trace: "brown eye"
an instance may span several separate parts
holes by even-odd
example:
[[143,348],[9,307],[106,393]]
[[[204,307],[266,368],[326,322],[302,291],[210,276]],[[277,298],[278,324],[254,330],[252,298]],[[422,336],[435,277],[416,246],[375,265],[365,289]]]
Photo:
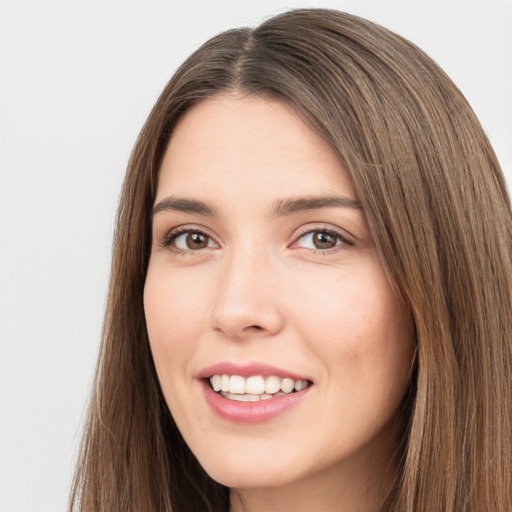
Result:
[[329,249],[335,247],[338,243],[338,237],[327,232],[317,232],[312,232],[312,241],[314,246],[318,249]]
[[171,234],[165,241],[163,245],[182,251],[196,251],[207,248],[217,247],[217,245],[211,237],[200,231],[188,231],[188,230]]
[[187,248],[193,250],[202,249],[208,246],[209,237],[201,233],[195,232],[190,232],[186,237],[186,242]]
[[335,248],[339,246],[348,246],[353,245],[341,234],[336,231],[327,229],[316,229],[308,232],[302,235],[294,244],[294,246],[303,248],[321,251],[327,251]]

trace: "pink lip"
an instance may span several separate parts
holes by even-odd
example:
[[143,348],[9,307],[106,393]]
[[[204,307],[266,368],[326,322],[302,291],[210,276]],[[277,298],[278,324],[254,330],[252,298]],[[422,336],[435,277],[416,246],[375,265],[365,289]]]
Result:
[[253,402],[245,402],[229,400],[213,390],[206,381],[201,381],[204,395],[208,404],[215,413],[222,418],[229,421],[239,423],[258,423],[270,420],[284,413],[298,404],[307,394],[312,386],[310,386],[298,392],[290,393],[289,395]]
[[221,362],[204,368],[199,374],[197,378],[205,379],[215,375],[220,375],[224,374],[233,375],[238,375],[243,377],[247,377],[255,375],[259,375],[264,377],[269,376],[277,376],[283,378],[290,378],[294,380],[312,380],[307,377],[302,376],[274,366],[261,363],[253,362],[245,364],[240,364],[229,362]]
[[311,385],[301,391],[291,393],[285,396],[277,397],[271,399],[252,402],[233,401],[225,398],[211,388],[207,379],[213,375],[239,375],[245,377],[254,375],[269,376],[273,375],[296,380],[312,380],[273,366],[259,363],[251,363],[242,365],[229,362],[222,362],[203,369],[198,376],[206,401],[213,411],[223,419],[233,422],[254,424],[270,420],[284,413],[299,404],[307,395],[311,389]]

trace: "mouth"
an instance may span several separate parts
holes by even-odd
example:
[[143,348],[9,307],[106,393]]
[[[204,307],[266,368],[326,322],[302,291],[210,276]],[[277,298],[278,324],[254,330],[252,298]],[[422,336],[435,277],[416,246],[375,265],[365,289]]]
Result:
[[215,414],[222,419],[232,423],[255,424],[271,420],[292,411],[302,407],[300,404],[308,403],[308,397],[314,385],[314,381],[303,375],[260,362],[237,363],[224,361],[205,368],[199,373],[197,377],[202,386],[204,396],[207,403]]
[[245,377],[239,375],[219,374],[213,374],[206,381],[211,390],[229,400],[241,402],[256,402],[264,400],[271,400],[275,398],[287,396],[301,391],[312,385],[312,381],[301,379],[296,379],[274,375],[262,376],[264,375],[253,375]]

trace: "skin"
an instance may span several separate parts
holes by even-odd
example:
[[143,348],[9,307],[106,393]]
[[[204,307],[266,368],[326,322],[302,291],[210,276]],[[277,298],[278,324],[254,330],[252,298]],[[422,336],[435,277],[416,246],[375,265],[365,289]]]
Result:
[[[189,447],[212,478],[231,488],[232,511],[376,510],[391,482],[390,460],[396,448],[397,409],[407,387],[413,352],[413,324],[407,308],[395,297],[376,252],[362,209],[344,205],[293,211],[277,215],[272,210],[278,201],[301,197],[338,197],[357,201],[351,180],[327,142],[309,127],[284,102],[232,94],[211,98],[191,108],[176,126],[162,162],[155,205],[171,196],[204,202],[215,211],[215,215],[161,208],[153,218],[153,242],[144,294],[145,313],[152,352],[163,392],[172,414]],[[306,396],[291,409],[271,420],[250,425],[231,422],[216,415],[206,402],[198,375],[203,368],[221,361],[267,363],[306,377],[314,383]],[[186,243],[188,234],[202,232],[204,248]],[[311,237],[329,229],[326,246],[318,248]],[[175,228],[187,230],[167,245]]]

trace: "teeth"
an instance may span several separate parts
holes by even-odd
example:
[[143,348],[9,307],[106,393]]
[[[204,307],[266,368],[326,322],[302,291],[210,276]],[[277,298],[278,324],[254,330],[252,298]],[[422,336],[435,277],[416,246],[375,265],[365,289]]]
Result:
[[211,384],[215,392],[221,391],[222,385],[221,383],[222,379],[220,375],[214,375],[211,379]]
[[297,391],[299,391],[307,387],[308,386],[308,382],[305,380],[297,380],[296,382],[295,380],[294,389]]
[[230,376],[229,385],[229,391],[230,393],[241,394],[245,394],[246,390],[245,380],[243,377],[235,375]]
[[230,389],[230,380],[229,375],[228,375],[225,374],[221,376],[221,391],[226,392],[228,392]]
[[289,378],[284,378],[281,385],[281,390],[285,393],[289,393],[293,391],[294,389],[294,384],[295,386],[294,380]]
[[260,400],[260,395],[252,394],[247,394],[223,393],[223,396],[231,400],[240,401],[256,401]]
[[274,376],[270,376],[266,378],[265,383],[265,392],[268,394],[272,394],[276,393],[280,390],[281,386],[281,380],[283,380],[278,377]]
[[260,376],[251,376],[246,380],[245,387],[245,392],[252,394],[261,394],[265,392],[265,380]]
[[240,401],[250,401],[270,399],[274,396],[284,396],[294,391],[300,391],[310,385],[307,380],[294,380],[290,378],[281,378],[277,376],[271,376],[265,377],[256,375],[245,378],[241,376],[224,374],[210,376],[210,382],[214,391],[219,392],[227,398]]

